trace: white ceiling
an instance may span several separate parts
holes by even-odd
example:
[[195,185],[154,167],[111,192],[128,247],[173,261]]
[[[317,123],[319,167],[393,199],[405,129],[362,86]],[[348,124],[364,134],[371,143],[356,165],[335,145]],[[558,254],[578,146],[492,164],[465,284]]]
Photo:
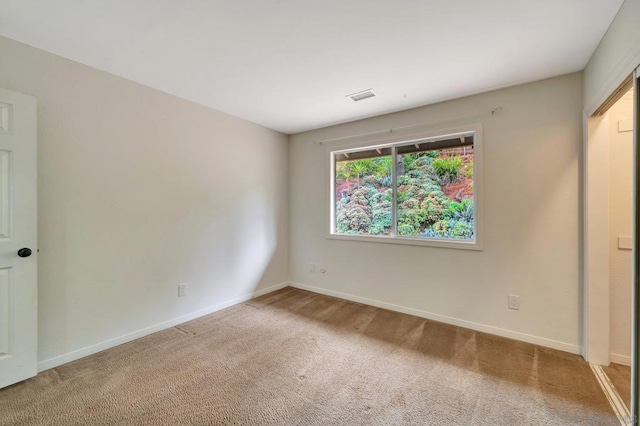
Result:
[[[286,133],[293,133],[563,74],[583,69],[624,0],[613,0],[233,0],[0,0],[0,34],[36,47]],[[355,103],[344,95],[372,88],[378,96]]]

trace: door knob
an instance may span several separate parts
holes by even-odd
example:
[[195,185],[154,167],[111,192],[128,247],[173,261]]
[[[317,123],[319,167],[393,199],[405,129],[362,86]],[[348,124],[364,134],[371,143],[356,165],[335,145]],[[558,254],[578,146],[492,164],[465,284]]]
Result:
[[32,250],[28,248],[21,248],[17,253],[18,256],[24,258],[31,256],[32,252]]

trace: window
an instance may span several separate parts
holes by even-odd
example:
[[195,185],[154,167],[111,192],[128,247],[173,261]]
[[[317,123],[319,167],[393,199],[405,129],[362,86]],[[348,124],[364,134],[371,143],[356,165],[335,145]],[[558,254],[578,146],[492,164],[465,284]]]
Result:
[[355,148],[331,152],[332,168],[332,192],[330,237],[335,238],[480,249],[479,228],[479,182],[480,136],[478,130],[467,131],[433,137],[408,140],[388,144]]

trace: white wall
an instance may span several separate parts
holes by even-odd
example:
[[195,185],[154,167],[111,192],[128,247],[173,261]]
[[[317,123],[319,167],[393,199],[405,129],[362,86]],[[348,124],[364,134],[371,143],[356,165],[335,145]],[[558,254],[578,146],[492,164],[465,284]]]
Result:
[[[39,359],[49,366],[69,358],[57,358],[69,353],[83,354],[100,343],[197,312],[288,280],[287,139],[285,135],[0,37],[0,87],[37,96],[38,100],[39,246]],[[188,282],[188,296],[177,298],[177,283]]]
[[[579,170],[582,141],[582,76],[578,73],[438,104],[294,135],[290,139],[290,268],[292,281],[327,293],[349,295],[387,306],[391,304],[414,313],[578,353],[581,344],[580,225],[580,195]],[[316,141],[429,122],[439,122],[434,128],[481,121],[484,131],[484,251],[477,251],[334,240],[326,239],[328,176],[328,153]],[[506,308],[509,292],[521,296],[521,311]],[[480,118],[454,119],[488,112],[495,105],[504,109],[494,116],[487,114]],[[310,262],[327,267],[326,274],[307,272]]]
[[609,96],[616,88],[640,63],[640,4],[640,0],[625,0],[618,13],[587,65],[584,72],[584,105],[587,115],[591,115]]
[[633,140],[631,131],[620,131],[619,125],[621,121],[631,123],[633,116],[633,95],[631,90],[613,106],[607,113],[609,125],[609,208],[610,308],[610,343],[611,361],[629,363],[631,351],[631,325],[632,251],[618,248],[618,237],[632,237],[633,155]]

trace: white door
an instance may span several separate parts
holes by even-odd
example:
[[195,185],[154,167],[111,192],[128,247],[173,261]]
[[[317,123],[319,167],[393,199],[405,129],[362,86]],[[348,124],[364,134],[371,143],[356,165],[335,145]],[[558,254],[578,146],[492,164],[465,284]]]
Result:
[[33,97],[0,88],[0,387],[4,387],[33,376],[37,373],[37,208],[36,119],[36,101]]

